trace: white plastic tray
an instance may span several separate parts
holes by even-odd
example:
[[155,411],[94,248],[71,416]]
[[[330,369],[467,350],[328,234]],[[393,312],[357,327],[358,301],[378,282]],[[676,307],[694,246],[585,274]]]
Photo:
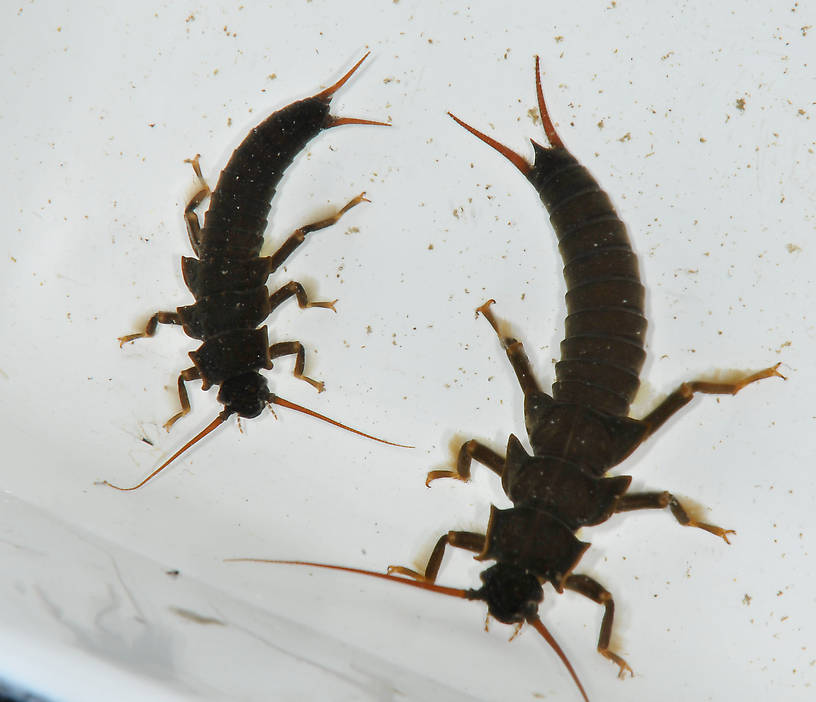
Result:
[[[459,443],[474,436],[501,451],[510,432],[523,436],[521,394],[491,328],[472,313],[487,298],[523,341],[545,386],[563,333],[563,282],[552,232],[536,195],[512,167],[445,117],[448,109],[526,155],[529,137],[544,140],[534,111],[533,55],[541,55],[546,96],[563,139],[609,192],[630,230],[648,292],[648,358],[635,414],[641,415],[684,380],[781,362],[789,381],[764,381],[734,398],[699,398],[620,468],[642,489],[669,489],[709,507],[708,519],[738,531],[731,548],[658,512],[621,516],[580,535],[594,545],[580,565],[616,596],[615,645],[637,674],[623,683],[594,649],[602,612],[588,601],[547,591],[540,613],[570,657],[593,700],[811,699],[814,680],[813,547],[814,182],[812,9],[797,5],[755,10],[756,3],[514,3],[510,10],[484,4],[370,3],[351,1],[266,4],[28,3],[4,11],[1,149],[5,219],[0,260],[2,431],[0,679],[52,700],[435,700],[580,699],[565,670],[532,629],[508,644],[512,629],[495,623],[484,633],[484,606],[353,576],[303,569],[222,562],[233,556],[299,558],[383,570],[390,564],[422,564],[438,536],[449,529],[483,530],[491,504],[508,505],[494,476],[477,467],[471,484],[422,485],[427,470],[449,464]],[[418,446],[412,451],[381,446],[285,410],[221,428],[140,492],[117,494],[96,481],[137,482],[210,421],[220,406],[192,383],[193,412],[166,435],[160,426],[177,408],[175,379],[196,344],[172,327],[120,350],[115,337],[140,328],[153,311],[190,303],[178,262],[189,250],[181,212],[195,185],[186,159],[198,153],[211,184],[244,134],[268,113],[333,82],[370,48],[373,56],[335,99],[335,114],[394,121],[391,129],[343,127],[316,138],[287,173],[273,206],[268,251],[294,229],[366,190],[372,201],[309,240],[271,284],[300,279],[316,299],[339,299],[338,314],[286,304],[270,320],[273,339],[304,341],[308,373],[327,382],[322,396],[292,378],[285,360],[269,374],[274,392],[370,432]],[[465,551],[446,556],[439,583],[477,588],[480,567]]]

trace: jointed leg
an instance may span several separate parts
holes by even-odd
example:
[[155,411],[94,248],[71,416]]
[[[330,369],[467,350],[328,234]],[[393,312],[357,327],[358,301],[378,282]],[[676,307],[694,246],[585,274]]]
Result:
[[[188,235],[192,247],[197,256],[199,252],[200,228],[199,222],[194,210],[210,193],[210,189],[204,180],[200,169],[199,162],[200,155],[198,154],[192,159],[185,159],[185,163],[191,163],[195,173],[203,187],[190,199],[184,211],[184,217],[187,225]],[[181,319],[177,313],[160,311],[153,315],[149,321],[144,332],[127,335],[118,338],[121,348],[123,344],[139,338],[153,336],[159,323],[181,325]]]
[[498,323],[492,313],[490,307],[496,300],[490,299],[476,310],[477,314],[481,313],[492,326],[506,351],[507,356],[516,374],[522,390],[525,396],[542,392],[534,376],[522,344],[514,338],[503,336],[499,330]]
[[778,363],[776,365],[746,376],[738,381],[730,383],[721,383],[702,381],[696,381],[684,383],[651,412],[640,420],[648,426],[649,432],[644,439],[652,434],[670,418],[676,412],[691,401],[695,393],[714,394],[729,394],[734,395],[749,384],[765,378],[776,377],[785,378],[777,369],[782,364]]
[[633,671],[626,661],[616,654],[609,650],[609,646],[614,616],[614,602],[610,593],[596,581],[587,576],[574,574],[569,576],[564,583],[565,588],[581,594],[599,604],[603,605],[605,609],[602,621],[597,648],[599,653],[619,666],[619,677],[624,678],[626,670],[633,676]]
[[270,272],[274,272],[295,249],[303,243],[307,234],[330,226],[338,221],[347,211],[361,202],[370,202],[364,197],[366,192],[363,192],[348,203],[334,215],[330,217],[304,226],[297,229],[269,259]]
[[270,301],[270,311],[274,310],[275,308],[294,295],[301,309],[315,307],[328,308],[336,312],[335,306],[336,300],[329,302],[325,301],[317,302],[309,302],[305,291],[303,287],[299,282],[291,281],[272,294],[269,299]]
[[460,531],[450,531],[439,539],[433,550],[423,574],[401,566],[389,566],[387,573],[404,575],[419,581],[431,583],[435,582],[443,558],[445,547],[448,545],[480,553],[484,550],[485,536],[477,533]]
[[316,388],[318,392],[323,392],[324,388],[324,384],[320,381],[316,381],[304,375],[303,371],[305,363],[305,351],[303,345],[298,341],[292,341],[290,342],[282,342],[274,344],[269,348],[271,358],[273,359],[289,355],[296,355],[296,359],[293,374],[295,377],[304,381]]
[[[455,470],[438,470],[429,472],[426,478],[426,486],[434,480],[442,478],[452,478],[464,481],[470,480],[470,466],[473,459],[486,466],[501,476],[504,472],[505,458],[475,440],[471,440],[462,445],[458,454]],[[492,298],[476,310],[477,314],[482,313],[496,333],[505,349],[509,360],[517,376],[520,385],[525,395],[541,392],[521,343],[512,338],[503,336],[499,329],[498,323],[489,307],[496,302]]]
[[439,470],[428,472],[426,479],[426,487],[431,481],[441,478],[452,478],[467,482],[470,478],[470,471],[471,461],[474,459],[492,470],[502,477],[505,465],[505,458],[494,451],[475,440],[470,440],[462,445],[459,451],[455,470]]
[[158,323],[165,324],[182,325],[181,317],[175,312],[160,311],[156,313],[149,319],[144,332],[126,335],[118,338],[120,348],[126,343],[130,342],[138,338],[147,337],[151,337],[155,334]]
[[618,501],[615,509],[615,513],[631,511],[641,509],[662,509],[668,506],[676,519],[681,525],[699,528],[722,538],[725,542],[730,544],[727,535],[737,533],[732,530],[727,530],[717,526],[695,520],[691,518],[677,499],[670,492],[658,492],[639,493],[623,495]]
[[185,163],[190,163],[202,187],[199,191],[195,193],[186,206],[184,212],[184,217],[186,222],[189,240],[196,255],[199,255],[200,235],[200,224],[197,216],[194,211],[203,200],[211,194],[211,190],[204,179],[200,169],[199,160],[201,154],[197,154],[193,159],[185,159]]
[[184,383],[186,381],[197,380],[201,378],[199,370],[195,367],[191,367],[181,372],[178,378],[178,391],[182,410],[168,420],[163,426],[168,432],[176,421],[185,415],[190,412],[190,404],[187,392]]

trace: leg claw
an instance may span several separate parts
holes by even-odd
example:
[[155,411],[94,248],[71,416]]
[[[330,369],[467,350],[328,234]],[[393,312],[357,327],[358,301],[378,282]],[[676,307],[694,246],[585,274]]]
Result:
[[463,477],[457,472],[449,470],[438,470],[429,472],[427,475],[425,483],[426,487],[430,487],[430,483],[435,480],[446,478],[456,479],[465,482],[469,479]]
[[626,676],[626,672],[629,672],[631,678],[634,676],[633,671],[626,661],[616,654],[607,650],[598,650],[602,655],[614,663],[619,666],[619,670],[618,677],[623,680]]
[[314,308],[314,307],[331,309],[335,314],[337,311],[335,306],[339,299],[332,300],[334,301],[311,302],[307,303],[306,307],[309,308]]
[[476,309],[476,314],[477,318],[480,313],[486,316],[490,306],[496,303],[495,299],[490,299],[482,305]]
[[728,538],[728,534],[736,534],[736,531],[722,528],[717,526],[692,520],[686,525],[702,529],[714,535],[723,539],[727,544],[731,543]]

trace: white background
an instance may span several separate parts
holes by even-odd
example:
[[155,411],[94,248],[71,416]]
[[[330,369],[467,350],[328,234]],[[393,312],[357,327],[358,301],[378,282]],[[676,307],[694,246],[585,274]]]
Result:
[[[422,565],[438,535],[450,529],[484,530],[490,505],[507,506],[496,477],[477,465],[472,483],[422,484],[427,470],[450,464],[461,441],[475,437],[502,452],[510,431],[523,436],[521,394],[493,331],[472,313],[487,297],[523,342],[544,385],[550,384],[563,330],[564,286],[554,238],[537,195],[513,167],[446,117],[448,109],[529,157],[528,137],[544,140],[535,110],[533,55],[541,55],[548,104],[565,143],[607,190],[629,228],[647,290],[648,358],[633,416],[640,416],[684,380],[781,363],[789,381],[765,380],[734,398],[699,398],[621,467],[639,489],[669,489],[699,503],[707,519],[738,531],[731,547],[658,511],[620,516],[580,536],[594,544],[578,568],[602,582],[617,598],[614,644],[637,674],[623,683],[594,649],[602,611],[587,599],[546,590],[541,615],[571,658],[592,700],[812,700],[816,671],[813,546],[814,230],[814,10],[806,3],[705,2],[481,3],[359,2],[186,3],[26,2],[2,10],[0,142],[5,213],[0,254],[0,386],[3,395],[0,676],[61,700],[196,699],[469,700],[580,699],[565,670],[532,628],[508,644],[511,628],[495,623],[484,633],[484,606],[359,577],[281,566],[224,564],[229,556],[300,558],[383,570],[390,564]],[[286,359],[269,374],[273,392],[378,435],[415,445],[413,452],[376,444],[285,410],[221,428],[147,487],[125,495],[94,482],[136,483],[216,416],[215,394],[190,387],[193,412],[166,434],[160,425],[178,409],[175,381],[195,343],[173,327],[119,350],[115,337],[141,328],[152,312],[192,302],[180,276],[179,256],[190,254],[181,211],[196,185],[185,159],[198,153],[210,184],[248,130],[269,113],[332,83],[369,49],[373,55],[334,100],[334,114],[392,121],[394,128],[344,127],[319,135],[288,171],[273,205],[266,253],[299,225],[325,215],[363,189],[372,200],[308,241],[269,285],[300,279],[314,299],[339,299],[338,314],[286,304],[268,320],[273,340],[300,339],[307,347],[307,373],[327,382],[322,396],[291,377]],[[439,583],[477,588],[480,566],[464,551],[446,556]]]

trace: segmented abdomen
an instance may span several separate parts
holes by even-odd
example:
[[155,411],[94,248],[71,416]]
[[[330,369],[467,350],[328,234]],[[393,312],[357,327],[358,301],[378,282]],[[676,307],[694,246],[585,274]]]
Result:
[[528,176],[549,213],[564,263],[564,276],[567,283],[565,337],[561,344],[561,359],[556,365],[556,380],[553,386],[553,398],[557,401],[580,404],[615,415],[626,416],[639,384],[639,373],[645,358],[643,341],[647,323],[643,313],[644,289],[640,282],[636,257],[631,248],[624,225],[618,217],[609,199],[588,171],[563,148],[546,149],[536,145],[536,161]]
[[200,259],[212,259],[226,257],[232,259],[247,259],[258,255],[261,249],[272,199],[285,170],[307,143],[325,127],[329,111],[328,101],[309,98],[294,103],[274,113],[251,131],[234,152],[221,174],[211,196],[201,233]]
[[259,258],[272,199],[285,170],[309,141],[325,128],[329,110],[328,100],[309,98],[292,104],[274,113],[251,131],[233,153],[213,190],[198,241],[198,259],[184,257],[182,265],[185,281],[196,299],[195,303],[177,310],[187,334],[204,342],[191,356],[205,387],[254,371],[271,368],[267,327],[257,328],[270,313],[270,301],[266,281],[271,271],[267,260]]

